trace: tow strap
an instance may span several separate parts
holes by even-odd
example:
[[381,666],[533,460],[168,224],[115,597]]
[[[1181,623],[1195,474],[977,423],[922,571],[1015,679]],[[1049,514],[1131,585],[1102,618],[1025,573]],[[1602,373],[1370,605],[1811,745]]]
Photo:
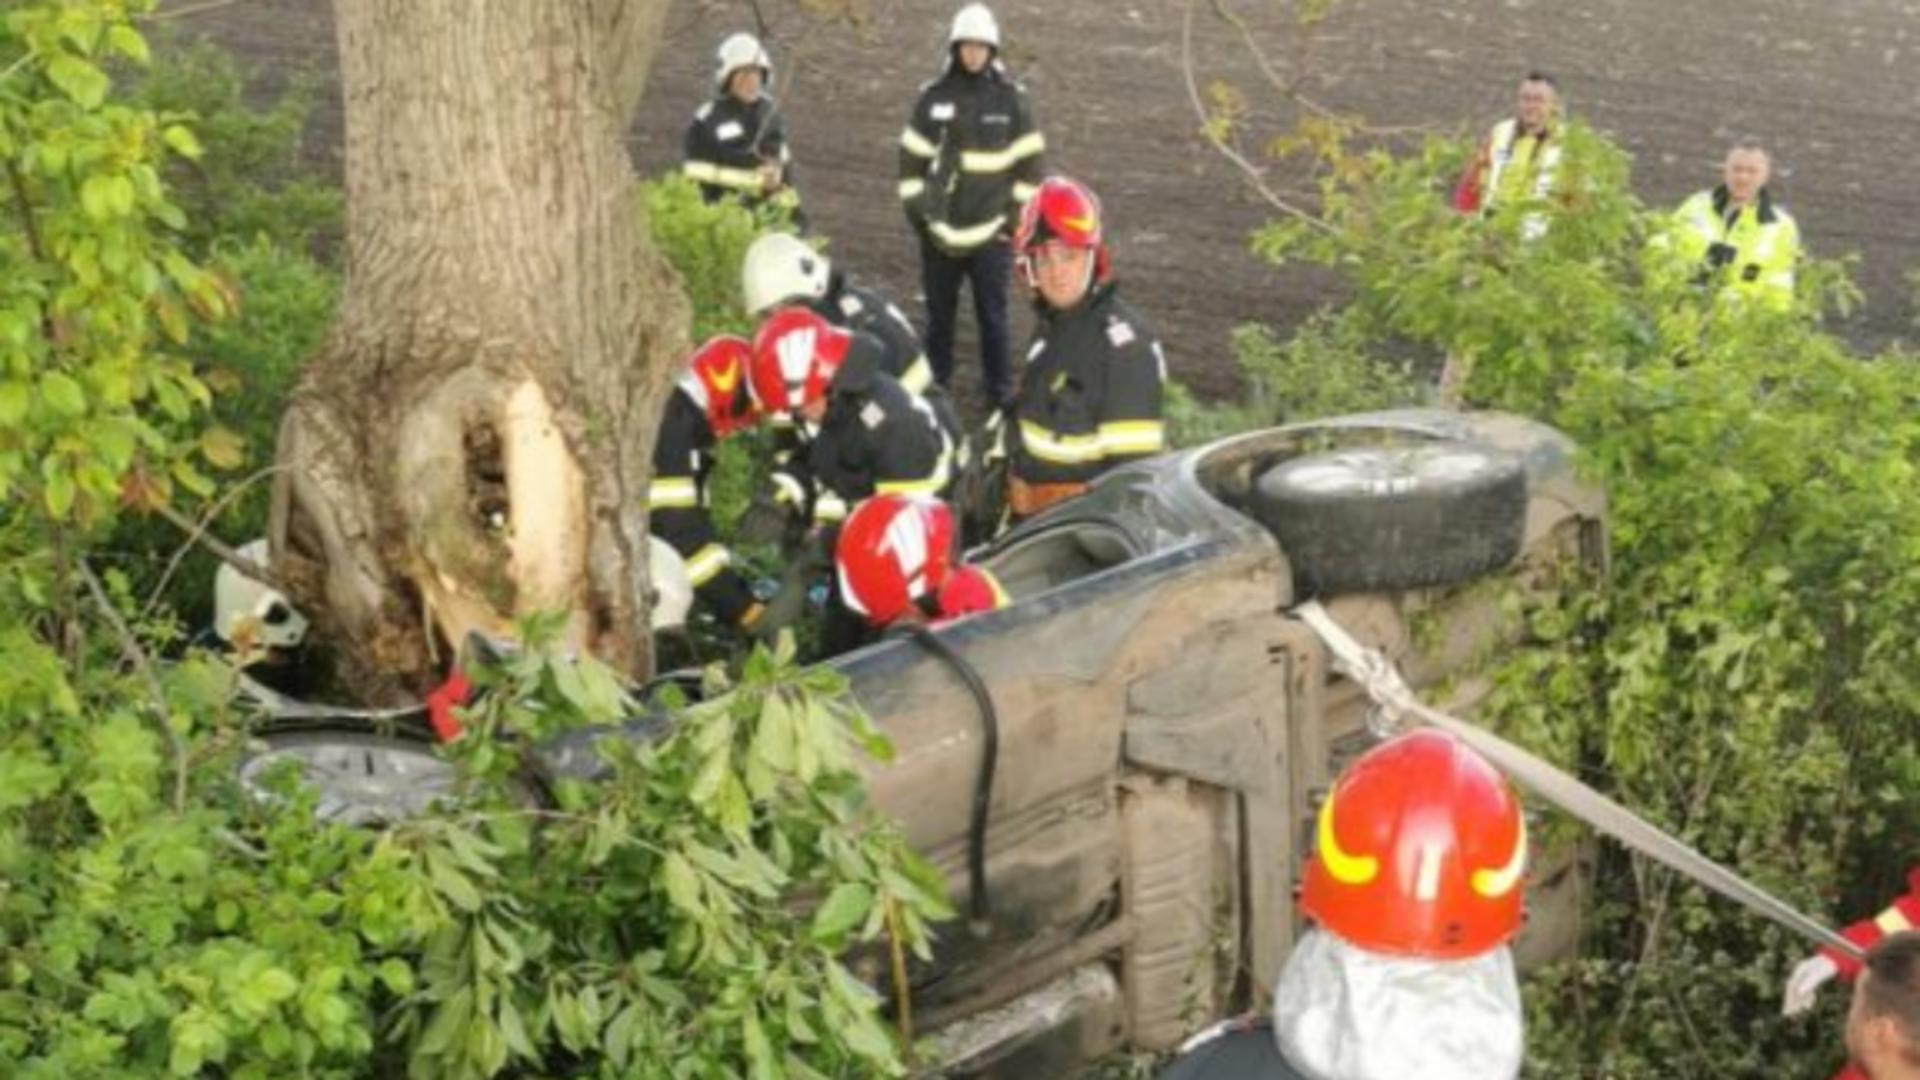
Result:
[[1393,727],[1402,719],[1416,720],[1455,736],[1543,798],[1617,841],[1818,945],[1827,946],[1853,957],[1864,956],[1858,946],[1756,885],[1707,857],[1599,792],[1524,749],[1492,733],[1421,703],[1383,652],[1363,647],[1315,600],[1291,610],[1319,636],[1332,655],[1336,669],[1359,684]]

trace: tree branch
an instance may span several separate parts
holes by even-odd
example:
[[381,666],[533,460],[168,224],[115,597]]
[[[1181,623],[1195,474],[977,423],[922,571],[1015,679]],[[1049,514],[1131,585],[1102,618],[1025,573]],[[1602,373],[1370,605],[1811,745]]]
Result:
[[[246,490],[263,479],[285,471],[287,465],[273,465],[259,470],[232,486],[203,513],[199,521],[189,532],[187,540],[174,552],[163,573],[140,612],[140,618],[145,619],[153,612],[186,554],[202,541],[209,526],[222,513]],[[271,582],[261,582],[279,588]]]
[[1192,60],[1192,38],[1193,14],[1199,0],[1188,0],[1183,21],[1182,46],[1182,70],[1190,102],[1202,126],[1202,132],[1217,150],[1244,173],[1249,183],[1262,198],[1277,210],[1329,235],[1338,231],[1322,219],[1301,207],[1283,198],[1266,183],[1262,170],[1211,129],[1211,120],[1199,91]]
[[[205,533],[205,522],[197,523],[169,505],[162,503],[153,507],[154,511],[189,535],[188,544],[197,543],[248,578],[284,593],[288,591],[286,586],[268,570],[221,541]],[[257,474],[242,483],[249,483],[257,478]],[[285,468],[276,466],[262,473]]]
[[173,807],[176,814],[183,813],[186,805],[188,772],[188,756],[184,741],[170,724],[170,711],[164,689],[149,658],[123,616],[114,605],[97,575],[83,559],[75,562],[92,598],[119,642],[124,660],[131,665],[144,683],[156,710],[158,723],[170,744],[174,765]]

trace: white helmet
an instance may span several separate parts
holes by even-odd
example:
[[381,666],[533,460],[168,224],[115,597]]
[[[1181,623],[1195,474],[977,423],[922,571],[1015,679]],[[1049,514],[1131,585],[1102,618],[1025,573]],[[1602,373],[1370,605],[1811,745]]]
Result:
[[949,46],[965,42],[977,42],[986,44],[997,50],[1001,47],[1000,33],[994,13],[984,3],[971,3],[960,9],[954,17],[949,37]]
[[811,300],[825,297],[830,282],[831,264],[828,258],[794,235],[782,232],[771,232],[758,237],[748,248],[742,267],[742,295],[748,314],[757,317],[782,304],[797,298]]
[[726,92],[732,74],[742,68],[757,67],[762,70],[763,81],[771,83],[772,71],[770,56],[756,37],[749,33],[741,32],[727,37],[718,48],[716,80],[720,92]]
[[694,589],[687,572],[684,560],[672,546],[659,538],[650,536],[648,559],[650,581],[653,597],[650,613],[650,627],[655,631],[684,625],[693,604]]
[[[214,588],[215,593],[214,630],[221,639],[231,645],[242,639],[255,646],[290,648],[303,641],[309,622],[281,592],[245,576],[232,566],[223,562],[216,573]],[[261,537],[237,549],[237,554],[264,567],[270,561],[267,540]]]

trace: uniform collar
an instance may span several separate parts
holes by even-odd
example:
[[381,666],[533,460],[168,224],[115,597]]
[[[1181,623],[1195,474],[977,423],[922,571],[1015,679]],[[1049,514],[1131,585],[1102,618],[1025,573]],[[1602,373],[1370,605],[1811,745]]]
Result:
[[[1762,186],[1753,204],[1758,222],[1763,225],[1773,224],[1778,218],[1769,187]],[[1712,194],[1713,205],[1716,213],[1724,219],[1731,205],[1730,193],[1725,185],[1721,184],[1714,188]]]

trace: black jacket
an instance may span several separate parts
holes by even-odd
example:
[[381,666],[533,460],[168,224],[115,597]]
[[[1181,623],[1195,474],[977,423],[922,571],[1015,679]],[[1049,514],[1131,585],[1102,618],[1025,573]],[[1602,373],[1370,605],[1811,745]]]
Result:
[[1029,483],[1085,483],[1125,460],[1157,454],[1165,448],[1163,413],[1165,362],[1161,345],[1147,326],[1110,284],[1096,285],[1079,306],[1063,312],[1043,311],[1021,378],[1011,449],[1011,474]]
[[725,93],[701,105],[685,134],[682,173],[698,183],[709,204],[731,194],[751,206],[769,198],[762,189],[759,168],[765,163],[780,164],[782,187],[770,198],[777,203],[797,208],[798,201],[782,114],[771,98],[763,95],[748,105]]
[[699,600],[730,626],[751,608],[755,600],[745,580],[731,567],[732,553],[719,539],[711,518],[706,485],[713,461],[712,450],[716,441],[704,409],[683,389],[677,387],[670,395],[657,435],[653,461],[654,471],[649,500],[650,531],[674,548],[686,560],[689,578]]
[[945,497],[951,484],[952,444],[931,406],[880,368],[880,350],[869,335],[855,335],[854,343],[830,387],[827,410],[819,428],[808,441],[804,461],[814,490],[823,498],[831,495],[848,508],[863,498],[882,493],[921,494]]
[[955,255],[968,254],[1008,234],[1017,226],[1018,209],[1041,179],[1044,138],[1034,125],[1024,91],[995,61],[979,74],[969,74],[955,61],[942,77],[924,87],[901,138],[899,157],[899,193],[910,221],[941,249]]

